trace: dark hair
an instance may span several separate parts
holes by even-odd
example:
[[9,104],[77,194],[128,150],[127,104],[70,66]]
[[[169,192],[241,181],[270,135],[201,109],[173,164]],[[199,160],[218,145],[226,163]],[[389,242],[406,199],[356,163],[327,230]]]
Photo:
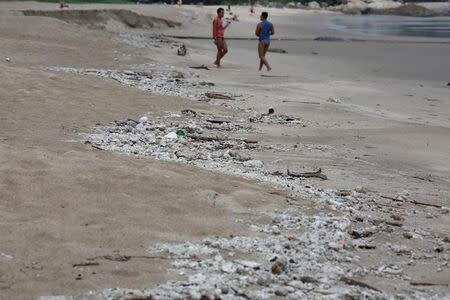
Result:
[[217,9],[217,14],[218,14],[223,11],[224,11],[224,9],[220,7],[220,8]]
[[261,15],[263,18],[268,18],[268,13],[266,12],[262,12]]

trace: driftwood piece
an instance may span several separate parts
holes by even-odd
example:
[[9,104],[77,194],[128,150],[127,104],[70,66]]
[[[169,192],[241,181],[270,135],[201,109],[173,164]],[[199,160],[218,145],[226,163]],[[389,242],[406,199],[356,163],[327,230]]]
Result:
[[236,100],[233,97],[226,95],[214,92],[209,92],[205,93],[205,96],[211,99],[215,99],[230,100]]
[[153,75],[151,73],[143,71],[137,71],[139,72],[135,72],[135,74],[140,76],[145,77],[149,79],[152,79],[153,77]]
[[105,150],[101,147],[94,144],[91,144],[91,147],[98,150],[103,150],[101,151]]
[[388,199],[397,202],[403,202],[410,203],[418,205],[428,206],[430,207],[443,208],[441,207],[443,206],[434,204],[426,203],[414,200],[408,201],[403,201],[403,200],[391,197],[382,195],[379,196],[384,199]]
[[[183,259],[198,259],[198,257],[180,257],[172,256],[174,257],[168,256],[149,256],[129,255],[114,254],[110,255],[106,255],[89,258],[86,260],[92,261],[100,259],[108,260],[110,261],[125,262],[129,261],[132,259],[151,259],[162,260]],[[99,265],[99,263],[93,262],[91,263],[98,265]]]
[[383,223],[391,226],[402,227],[403,225],[403,223],[395,221],[388,220],[382,219],[375,219],[371,221],[374,225],[378,225]]
[[367,283],[357,279],[343,276],[343,277],[340,278],[340,282],[341,281],[349,285],[353,285],[362,287],[367,288],[381,293],[383,292],[379,289]]
[[404,225],[400,222],[396,221],[384,220],[384,223],[391,226],[401,227]]
[[206,65],[203,65],[199,66],[189,66],[189,68],[196,69],[200,69],[209,70],[209,69]]
[[411,177],[417,179],[424,181],[433,182],[432,177],[432,176],[428,174],[429,175],[420,176],[422,175],[415,175]]
[[260,76],[260,77],[275,78],[286,78],[290,76],[285,75],[269,75],[263,74],[261,75]]
[[192,135],[188,135],[188,137],[195,140],[208,141],[228,141],[232,140],[239,141],[251,144],[253,143],[257,143],[259,142],[255,140],[245,139],[232,139],[224,137],[217,136],[213,137],[203,136]]
[[284,103],[288,102],[295,103],[309,104],[318,105],[322,104],[320,102],[308,101],[302,101],[286,100],[281,101]]
[[415,286],[449,286],[449,284],[443,283],[427,282],[418,282],[412,281],[411,280],[410,285]]
[[72,267],[78,267],[93,266],[97,266],[101,265],[97,262],[89,261],[91,262],[85,262],[73,264],[72,263]]
[[207,122],[217,124],[229,123],[229,121],[225,120],[210,119],[206,119]]
[[309,172],[301,173],[291,172],[288,168],[287,171],[287,175],[292,177],[311,178],[313,177],[323,179],[321,180],[326,180],[328,179],[326,175],[321,173],[323,172],[322,171],[320,167],[318,170],[314,172]]

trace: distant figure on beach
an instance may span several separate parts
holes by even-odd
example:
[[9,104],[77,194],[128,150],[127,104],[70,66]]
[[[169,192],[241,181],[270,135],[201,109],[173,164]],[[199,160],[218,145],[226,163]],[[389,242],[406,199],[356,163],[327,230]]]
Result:
[[182,0],[178,0],[178,5],[180,8],[183,4]]
[[225,56],[228,51],[227,44],[224,38],[224,33],[226,28],[230,25],[230,21],[227,21],[227,25],[223,26],[224,8],[218,8],[217,11],[217,16],[213,21],[213,30],[212,34],[213,34],[214,43],[216,44],[217,50],[217,52],[216,59],[214,63],[218,68],[222,67],[220,63],[222,58]]
[[68,4],[65,3],[65,0],[60,0],[59,4],[60,2],[60,8],[62,9],[66,7],[66,8],[69,7]]
[[258,50],[260,61],[259,70],[262,70],[264,64],[269,72],[271,68],[265,56],[270,45],[270,36],[275,33],[273,24],[267,20],[268,16],[268,12],[262,12],[260,18],[261,22],[257,25],[255,35],[259,37]]

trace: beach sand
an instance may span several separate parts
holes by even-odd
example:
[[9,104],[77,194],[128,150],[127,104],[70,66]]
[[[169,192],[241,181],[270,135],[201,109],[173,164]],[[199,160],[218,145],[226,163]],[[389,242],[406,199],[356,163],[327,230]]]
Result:
[[[270,9],[269,14],[276,27],[276,38],[293,40],[273,40],[272,47],[285,49],[287,54],[269,53],[268,58],[274,69],[270,72],[257,72],[256,40],[228,40],[230,52],[223,61],[224,69],[211,68],[215,47],[208,38],[215,7],[124,5],[70,5],[70,9],[122,9],[183,23],[179,28],[130,29],[116,21],[89,28],[67,20],[35,16],[23,16],[20,9],[54,10],[57,4],[0,2],[0,299],[31,299],[51,295],[75,295],[114,287],[143,288],[181,278],[169,270],[170,260],[137,258],[126,262],[104,261],[98,266],[81,269],[71,266],[93,257],[114,254],[143,256],[149,246],[162,242],[198,241],[206,237],[224,237],[255,234],[239,218],[258,224],[271,223],[265,212],[288,208],[288,192],[269,185],[173,162],[145,159],[93,149],[83,144],[79,134],[88,132],[98,124],[126,118],[138,118],[147,112],[158,114],[185,109],[219,115],[232,115],[247,109],[264,114],[271,106],[276,112],[300,118],[306,122],[306,127],[287,127],[282,124],[260,124],[256,133],[239,133],[240,137],[257,138],[263,145],[275,144],[290,148],[305,145],[301,152],[263,152],[254,155],[271,171],[323,169],[329,180],[308,179],[304,183],[322,189],[345,190],[362,186],[376,196],[395,197],[406,190],[410,200],[450,207],[450,59],[450,42],[443,39],[356,36],[328,31],[323,24],[335,13],[280,9]],[[376,235],[373,242],[379,246],[372,251],[354,250],[361,258],[360,265],[387,264],[414,259],[416,264],[404,268],[404,274],[412,280],[446,284],[419,289],[449,295],[448,243],[443,244],[444,254],[434,250],[449,233],[450,219],[443,209],[405,203],[388,202],[393,214],[400,212],[405,227],[429,232],[420,239],[405,240],[400,229]],[[211,70],[198,70],[201,80],[215,83],[216,91],[244,96],[245,100],[225,106],[150,93],[104,78],[53,71],[48,67],[64,67],[127,70],[149,68],[171,69],[190,74],[189,66],[207,64]],[[163,47],[145,48],[125,42],[127,33],[139,35],[160,34],[200,38],[177,40],[187,45],[189,55],[181,57]],[[245,7],[234,8],[241,21],[232,23],[225,35],[236,38],[251,38],[261,8],[251,17]],[[416,289],[403,278],[368,278],[387,293]],[[386,242],[408,246],[413,253],[430,254],[431,259],[386,253]],[[374,212],[360,212],[389,220],[390,213],[374,205]],[[295,205],[314,210],[314,202],[299,197]],[[336,36],[345,40],[336,42],[313,41],[317,36]]]

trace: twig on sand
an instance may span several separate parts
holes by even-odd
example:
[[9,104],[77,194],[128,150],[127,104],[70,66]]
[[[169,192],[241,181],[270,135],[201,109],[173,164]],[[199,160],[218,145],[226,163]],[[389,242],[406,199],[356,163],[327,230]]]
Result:
[[227,95],[225,95],[218,93],[212,92],[209,92],[205,93],[205,96],[211,99],[215,99],[232,100],[236,100],[232,97]]
[[414,200],[408,201],[403,201],[403,200],[392,197],[381,195],[379,196],[384,199],[388,199],[397,202],[402,202],[411,203],[417,205],[429,206],[430,207],[443,208],[441,207],[443,206],[434,204],[426,203]]
[[271,75],[261,74],[260,77],[264,77],[275,78],[286,78],[290,76],[285,75]]
[[196,69],[200,69],[209,70],[209,67],[205,66],[207,65],[202,65],[200,66],[189,66],[189,68]]
[[417,179],[424,181],[433,182],[431,175],[427,175],[423,176],[419,175],[416,175],[411,177]]
[[379,289],[367,283],[354,278],[346,277],[344,276],[340,278],[340,282],[341,281],[349,285],[353,285],[367,288],[382,293],[382,290]]
[[126,255],[115,254],[111,255],[106,255],[89,258],[87,260],[93,261],[94,260],[101,259],[120,262],[126,262],[134,258],[135,259],[151,259],[162,260],[183,259],[199,259],[196,257],[185,257],[157,256],[138,256]]
[[95,145],[96,144],[91,144],[91,147],[98,150],[103,150],[101,151],[105,150],[99,146]]
[[320,167],[318,170],[314,172],[309,172],[301,173],[291,172],[288,168],[287,171],[287,175],[293,177],[312,178],[312,177],[319,178],[323,180],[327,180],[328,179],[326,175],[321,173],[323,172],[322,171]]
[[296,103],[309,104],[318,105],[322,104],[320,102],[308,101],[302,101],[286,100],[281,101],[284,103],[289,102]]
[[90,261],[92,262],[84,262],[80,263],[72,264],[72,267],[78,267],[93,266],[97,266],[101,265],[97,262]]
[[243,139],[232,139],[224,137],[218,137],[220,136],[212,137],[202,136],[192,135],[188,135],[188,138],[195,139],[193,140],[210,141],[231,141],[229,140],[241,141],[250,144],[258,143],[258,141],[257,140]]
[[207,122],[215,124],[220,124],[227,123],[230,121],[222,120],[210,119],[206,119]]
[[450,284],[444,283],[427,282],[418,282],[412,281],[411,280],[410,285],[415,286],[447,286]]
[[386,224],[392,226],[401,227],[404,225],[400,222],[394,221],[384,220],[383,222]]

